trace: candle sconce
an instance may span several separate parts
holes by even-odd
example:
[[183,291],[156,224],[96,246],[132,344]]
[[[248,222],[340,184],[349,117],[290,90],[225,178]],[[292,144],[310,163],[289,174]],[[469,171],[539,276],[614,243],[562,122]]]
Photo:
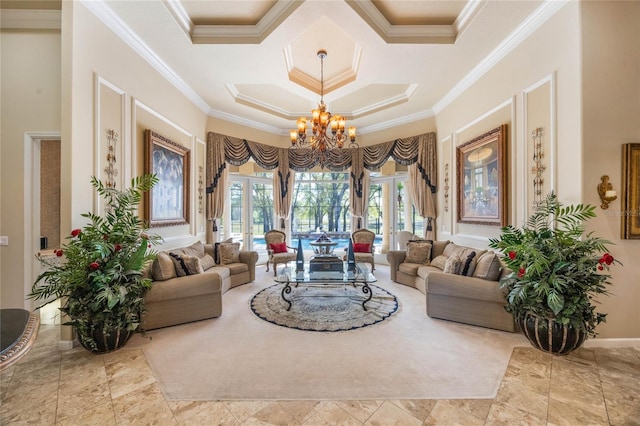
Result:
[[613,190],[612,185],[609,181],[609,176],[604,174],[601,178],[601,183],[597,187],[598,193],[602,203],[601,206],[602,209],[608,209],[610,203],[617,199],[617,194],[615,190]]

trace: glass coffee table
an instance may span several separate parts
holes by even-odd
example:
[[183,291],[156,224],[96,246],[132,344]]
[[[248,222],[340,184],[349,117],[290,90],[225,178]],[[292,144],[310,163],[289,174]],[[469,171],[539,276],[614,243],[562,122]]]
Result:
[[367,311],[366,304],[372,297],[372,292],[369,284],[377,281],[376,277],[370,272],[365,264],[356,263],[354,270],[348,271],[346,262],[345,261],[343,271],[310,271],[309,264],[305,263],[303,271],[296,271],[295,261],[287,264],[277,275],[275,281],[284,284],[281,294],[283,300],[289,304],[287,310],[290,310],[292,303],[292,299],[287,297],[292,291],[292,286],[297,287],[301,285],[308,286],[337,285],[335,284],[351,285],[355,287],[362,286],[362,293],[366,296],[362,303],[363,309]]

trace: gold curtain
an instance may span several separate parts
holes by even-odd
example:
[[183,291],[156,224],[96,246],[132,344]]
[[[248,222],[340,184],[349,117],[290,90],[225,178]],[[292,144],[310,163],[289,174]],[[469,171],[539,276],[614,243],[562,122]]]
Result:
[[290,215],[290,213],[295,176],[291,169],[288,168],[289,161],[288,156],[289,150],[279,149],[279,158],[277,172],[273,174],[273,182],[274,204],[275,211],[279,218],[279,225],[284,233],[285,225],[285,221]]
[[436,226],[435,222],[436,214],[435,197],[434,197],[437,187],[437,151],[435,133],[431,133],[420,136],[417,161],[409,166],[409,172],[408,189],[411,196],[413,204],[418,214],[427,220],[427,226],[424,231],[424,237],[428,239],[435,239],[436,235]]
[[214,233],[218,231],[217,224],[217,219],[222,217],[224,210],[225,193],[228,171],[225,160],[225,153],[224,136],[213,133],[209,133],[207,138],[206,151],[206,195],[207,216],[212,226],[208,226],[206,232],[206,239],[207,243],[214,243]]

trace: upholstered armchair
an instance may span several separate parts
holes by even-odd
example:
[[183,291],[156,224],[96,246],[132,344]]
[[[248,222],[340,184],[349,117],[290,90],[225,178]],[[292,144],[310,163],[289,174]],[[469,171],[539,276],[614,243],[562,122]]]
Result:
[[397,242],[398,246],[397,250],[406,250],[406,248],[407,242],[414,239],[418,239],[418,237],[409,231],[399,231],[397,235]]
[[268,258],[266,267],[266,271],[269,272],[269,263],[273,264],[274,277],[276,274],[277,268],[277,264],[282,263],[286,264],[288,262],[296,260],[297,252],[297,248],[286,246],[286,234],[283,232],[275,229],[267,232],[264,236],[267,248]]
[[371,263],[371,271],[373,272],[375,268],[374,259],[374,249],[375,233],[366,229],[361,229],[352,233],[351,239],[353,245],[355,261],[361,263]]

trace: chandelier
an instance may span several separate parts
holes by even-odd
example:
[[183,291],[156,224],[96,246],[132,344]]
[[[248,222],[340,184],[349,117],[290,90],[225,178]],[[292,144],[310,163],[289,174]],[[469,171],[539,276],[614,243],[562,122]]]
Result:
[[[290,130],[291,146],[303,148],[309,146],[312,150],[317,151],[323,154],[327,151],[335,148],[342,149],[347,139],[347,134],[345,134],[346,122],[346,118],[337,114],[332,114],[326,110],[326,106],[323,99],[324,91],[324,60],[328,54],[325,50],[319,50],[316,55],[320,58],[321,68],[321,99],[317,109],[312,109],[312,117],[310,121],[305,117],[300,117],[297,121],[297,130]],[[356,148],[359,146],[355,143],[355,135],[356,129],[354,125],[348,128],[349,147]],[[308,124],[312,125],[310,138],[307,141]]]

